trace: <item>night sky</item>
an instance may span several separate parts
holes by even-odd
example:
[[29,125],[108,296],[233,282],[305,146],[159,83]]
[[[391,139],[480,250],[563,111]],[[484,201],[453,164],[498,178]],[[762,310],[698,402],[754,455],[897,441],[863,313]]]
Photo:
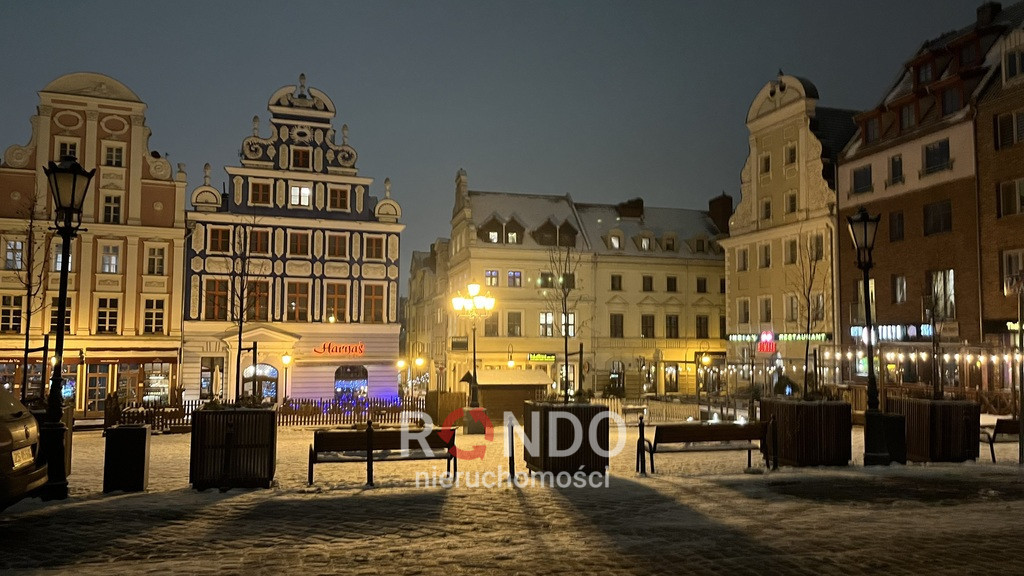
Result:
[[238,151],[258,114],[263,137],[269,135],[267,101],[274,91],[306,74],[308,85],[325,91],[337,105],[336,129],[348,123],[360,175],[374,178],[373,194],[383,197],[385,176],[392,179],[392,195],[403,207],[402,289],[405,293],[410,253],[449,233],[456,170],[466,168],[471,189],[570,195],[577,201],[614,203],[640,195],[648,206],[706,208],[706,200],[724,191],[738,201],[740,173],[748,151],[744,117],[755,94],[780,70],[810,79],[819,88],[822,106],[862,109],[876,105],[901,68],[923,42],[972,22],[981,0],[757,1],[514,1],[213,2],[206,0],[163,2],[1,2],[0,17],[0,150],[28,143],[39,90],[61,75],[83,71],[103,73],[123,82],[146,103],[151,148],[186,166],[189,191],[202,183],[202,164],[212,164],[214,187],[226,180],[223,165],[239,165]]

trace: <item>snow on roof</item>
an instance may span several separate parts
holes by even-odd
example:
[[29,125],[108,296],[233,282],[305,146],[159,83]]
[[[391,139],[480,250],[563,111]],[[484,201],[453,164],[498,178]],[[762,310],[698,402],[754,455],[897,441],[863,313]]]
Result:
[[529,233],[549,221],[557,226],[567,221],[580,232],[584,241],[577,246],[589,246],[594,252],[612,254],[652,254],[642,252],[631,242],[624,242],[623,249],[609,249],[601,238],[613,230],[618,230],[627,240],[645,233],[657,239],[673,235],[677,240],[677,249],[681,255],[712,259],[722,257],[713,252],[691,254],[684,241],[697,238],[712,239],[721,234],[704,210],[665,208],[642,207],[642,217],[622,217],[618,205],[576,203],[568,196],[469,191],[469,199],[474,226],[480,227],[495,219],[505,223],[515,220],[526,228],[523,245],[537,245]]

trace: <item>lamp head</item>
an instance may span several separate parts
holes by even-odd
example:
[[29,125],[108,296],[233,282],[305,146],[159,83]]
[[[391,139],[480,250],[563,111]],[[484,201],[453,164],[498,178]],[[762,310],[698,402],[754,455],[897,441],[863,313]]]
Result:
[[71,222],[76,228],[81,225],[81,214],[86,194],[91,180],[95,173],[95,169],[87,171],[77,162],[75,157],[70,155],[64,155],[59,163],[49,162],[47,166],[43,168],[54,200],[56,211],[56,225],[61,226]]

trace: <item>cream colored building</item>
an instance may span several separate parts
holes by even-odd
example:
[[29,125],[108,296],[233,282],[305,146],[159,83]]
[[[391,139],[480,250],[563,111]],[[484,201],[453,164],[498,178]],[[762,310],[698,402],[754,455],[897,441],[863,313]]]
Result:
[[[56,79],[39,92],[39,104],[28,144],[7,147],[0,170],[0,231],[6,258],[0,276],[0,335],[4,386],[21,386],[14,369],[22,363],[26,329],[30,331],[30,347],[42,347],[44,334],[56,330],[56,303],[59,283],[60,241],[47,230],[52,224],[55,210],[42,167],[64,155],[74,155],[87,170],[97,169],[83,205],[82,229],[72,243],[64,356],[65,398],[72,399],[78,418],[102,418],[107,394],[117,392],[126,400],[166,401],[177,392],[182,303],[185,179],[182,164],[175,175],[168,161],[149,149],[150,128],[146,126],[146,106],[132,90],[113,78],[95,73],[72,73]],[[27,391],[34,396],[48,379],[41,352],[34,352],[28,367],[35,385]],[[24,279],[41,279],[47,289],[36,298],[27,297]],[[27,221],[34,202],[39,218],[31,231]],[[32,308],[31,326],[24,320]]]
[[[835,157],[856,130],[852,120],[854,112],[816,106],[819,96],[816,87],[805,79],[782,74],[764,86],[753,100],[746,118],[750,152],[741,175],[741,198],[729,223],[730,236],[720,241],[726,252],[728,356],[738,382],[749,381],[750,365],[758,382],[769,382],[782,373],[797,382],[803,382],[806,340],[811,342],[810,350],[820,348],[819,367],[825,368],[825,351],[832,358],[831,346],[837,339],[839,326],[835,301],[836,290],[833,257],[836,233]],[[845,226],[837,232],[846,234]]]
[[[408,322],[409,350],[428,350],[432,385],[442,390],[467,391],[467,385],[459,380],[472,369],[472,326],[453,312],[450,298],[473,281],[495,298],[495,310],[489,318],[477,321],[477,369],[513,369],[536,369],[546,374],[554,386],[560,379],[565,361],[561,303],[550,296],[562,272],[572,272],[568,325],[570,361],[568,371],[570,382],[601,392],[614,390],[635,398],[642,393],[693,394],[698,377],[695,359],[708,356],[707,365],[724,363],[724,277],[719,228],[707,211],[667,208],[645,208],[640,198],[614,205],[579,203],[569,197],[470,191],[466,171],[458,171],[450,240],[437,240],[429,251],[415,254],[411,271]],[[713,201],[722,226],[731,210],[731,199],[724,195]],[[570,248],[570,266],[553,265],[552,256]]]

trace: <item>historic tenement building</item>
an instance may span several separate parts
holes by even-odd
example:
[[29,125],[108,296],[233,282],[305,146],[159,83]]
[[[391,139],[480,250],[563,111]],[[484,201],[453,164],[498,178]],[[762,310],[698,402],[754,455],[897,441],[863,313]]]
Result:
[[399,353],[398,287],[401,208],[391,197],[390,184],[386,179],[382,198],[371,195],[372,179],[357,174],[355,149],[348,144],[348,127],[342,126],[340,144],[332,124],[337,108],[326,94],[309,86],[301,76],[299,85],[284,86],[269,98],[270,134],[261,137],[259,118],[253,118],[252,134],[242,141],[241,166],[226,167],[229,178],[225,194],[206,183],[192,191],[188,227],[183,376],[198,386],[185,391],[187,397],[234,397],[241,394],[258,394],[266,398],[341,398],[364,395],[385,396],[397,394],[396,359]]
[[[973,23],[924,43],[902,67],[895,83],[882,96],[877,106],[856,116],[858,131],[841,155],[838,190],[841,222],[864,206],[869,214],[881,216],[873,256],[874,265],[866,292],[872,300],[881,382],[931,382],[936,372],[945,386],[987,387],[1010,376],[1002,351],[983,343],[1005,341],[1005,321],[1015,315],[1015,299],[1002,296],[1004,266],[1020,266],[1015,257],[1019,228],[1014,224],[1019,197],[1014,186],[1020,172],[1014,147],[1017,139],[1015,92],[1021,23],[1024,18],[1024,2],[1003,9],[997,2],[980,5]],[[850,236],[839,235],[840,281],[839,290],[843,341],[849,356],[867,340],[862,309],[865,289]],[[866,358],[853,363],[856,375],[866,375]],[[994,327],[993,320],[1003,321],[1003,328]]]
[[[570,335],[568,377],[572,385],[636,397],[642,393],[693,394],[698,385],[717,385],[709,375],[724,366],[724,257],[718,242],[732,208],[729,196],[712,199],[712,211],[646,207],[640,198],[614,205],[580,203],[567,196],[502,193],[469,190],[467,172],[458,171],[450,239],[440,239],[426,252],[415,253],[410,277],[409,344],[427,355],[432,384],[443,390],[466,391],[463,376],[472,369],[471,324],[452,310],[451,298],[474,282],[496,299],[491,316],[477,322],[477,369],[486,370],[494,382],[520,380],[499,371],[526,370],[552,385],[561,380],[565,362],[564,330]],[[559,286],[571,285],[564,318]],[[582,343],[583,359],[577,356]]]
[[998,54],[999,65],[992,67],[987,74],[984,90],[977,104],[976,139],[981,277],[980,282],[981,329],[984,342],[1000,347],[1019,345],[1017,327],[1020,320],[1018,304],[1024,270],[1024,30],[1018,27],[1007,32],[1000,43],[992,48],[992,55]]
[[797,383],[804,382],[805,352],[818,352],[817,364],[813,354],[807,353],[808,376],[827,381],[835,379],[833,342],[837,339],[839,313],[834,302],[835,282],[833,247],[837,233],[835,181],[836,156],[855,131],[854,112],[817,106],[819,95],[815,86],[806,79],[780,73],[777,79],[766,84],[754,98],[745,120],[749,133],[749,155],[741,175],[741,198],[729,224],[729,237],[721,240],[726,256],[727,307],[726,325],[729,341],[729,358],[736,381],[766,383],[784,374]]
[[[146,106],[134,92],[114,78],[92,73],[75,73],[58,78],[40,91],[37,112],[31,119],[32,131],[28,144],[8,146],[0,166],[0,237],[6,258],[0,274],[0,381],[20,394],[22,357],[28,332],[28,348],[42,348],[44,334],[55,332],[61,251],[59,240],[51,230],[55,209],[42,167],[66,155],[75,156],[87,170],[96,169],[84,206],[81,231],[72,244],[64,357],[65,397],[73,402],[77,418],[102,418],[107,395],[116,392],[126,401],[166,401],[179,389],[178,368],[181,333],[185,179],[181,166],[175,175],[168,161],[149,149],[150,130],[146,125]],[[27,396],[39,396],[49,377],[41,350],[30,354]]]

